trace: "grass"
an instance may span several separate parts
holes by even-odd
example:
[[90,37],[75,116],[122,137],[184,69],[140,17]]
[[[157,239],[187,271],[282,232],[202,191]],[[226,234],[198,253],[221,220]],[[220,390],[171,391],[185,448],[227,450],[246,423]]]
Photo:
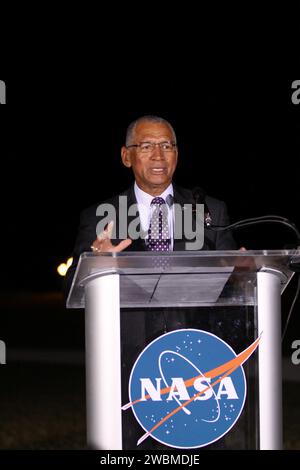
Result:
[[[8,365],[0,367],[1,386],[0,393],[0,414],[1,418],[0,437],[0,449],[17,450],[15,449],[34,450],[75,450],[86,449],[85,398],[85,371],[83,366],[39,365],[20,364]],[[300,449],[300,382],[285,382],[283,388],[284,448],[291,450]]]

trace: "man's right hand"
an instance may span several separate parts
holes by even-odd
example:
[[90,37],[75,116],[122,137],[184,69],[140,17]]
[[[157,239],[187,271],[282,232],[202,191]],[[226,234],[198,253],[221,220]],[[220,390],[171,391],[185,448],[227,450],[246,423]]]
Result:
[[113,220],[108,225],[106,229],[98,235],[96,240],[92,243],[91,248],[94,253],[107,252],[120,252],[127,248],[133,241],[130,239],[126,239],[121,241],[118,245],[114,246],[111,242],[111,236],[113,228]]

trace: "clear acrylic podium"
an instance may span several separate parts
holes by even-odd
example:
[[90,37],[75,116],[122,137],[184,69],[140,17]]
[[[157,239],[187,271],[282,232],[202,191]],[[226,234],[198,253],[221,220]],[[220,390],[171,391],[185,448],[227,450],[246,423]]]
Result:
[[[289,263],[300,258],[300,250],[271,251],[225,251],[175,252],[155,254],[150,252],[112,253],[83,253],[79,261],[67,302],[67,308],[85,308],[87,432],[88,445],[92,448],[106,450],[135,448],[132,443],[126,444],[126,435],[139,430],[139,425],[133,420],[124,423],[121,408],[126,398],[128,371],[124,374],[123,368],[128,368],[149,340],[165,331],[170,317],[172,330],[187,326],[210,331],[222,337],[237,350],[241,350],[262,334],[258,351],[245,367],[247,378],[250,384],[244,415],[239,426],[237,425],[219,445],[224,448],[282,449],[281,304],[281,294],[294,274]],[[132,350],[129,354],[123,351],[123,344],[129,345]]]

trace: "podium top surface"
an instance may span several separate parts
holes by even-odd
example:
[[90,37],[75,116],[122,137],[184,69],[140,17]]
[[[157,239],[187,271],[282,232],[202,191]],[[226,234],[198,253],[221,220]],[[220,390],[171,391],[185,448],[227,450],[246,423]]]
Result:
[[[254,285],[257,271],[269,271],[280,276],[283,291],[293,275],[291,263],[300,261],[300,250],[287,250],[233,251],[182,251],[153,253],[147,252],[96,253],[86,252],[81,255],[78,264],[67,301],[67,308],[83,308],[85,304],[85,286],[94,279],[111,274],[120,274],[120,301],[121,307],[189,306],[199,305],[205,303],[209,305],[220,301],[237,305],[253,304],[254,289],[249,289],[250,284]],[[226,286],[230,287],[224,290]]]

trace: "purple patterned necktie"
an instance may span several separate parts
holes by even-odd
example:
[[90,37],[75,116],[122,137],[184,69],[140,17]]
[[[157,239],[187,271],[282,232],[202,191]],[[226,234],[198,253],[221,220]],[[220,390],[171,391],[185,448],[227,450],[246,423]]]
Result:
[[155,197],[151,203],[153,210],[149,228],[148,233],[147,250],[159,252],[160,251],[169,251],[170,247],[170,243],[168,221],[168,211],[165,200],[160,197]]

